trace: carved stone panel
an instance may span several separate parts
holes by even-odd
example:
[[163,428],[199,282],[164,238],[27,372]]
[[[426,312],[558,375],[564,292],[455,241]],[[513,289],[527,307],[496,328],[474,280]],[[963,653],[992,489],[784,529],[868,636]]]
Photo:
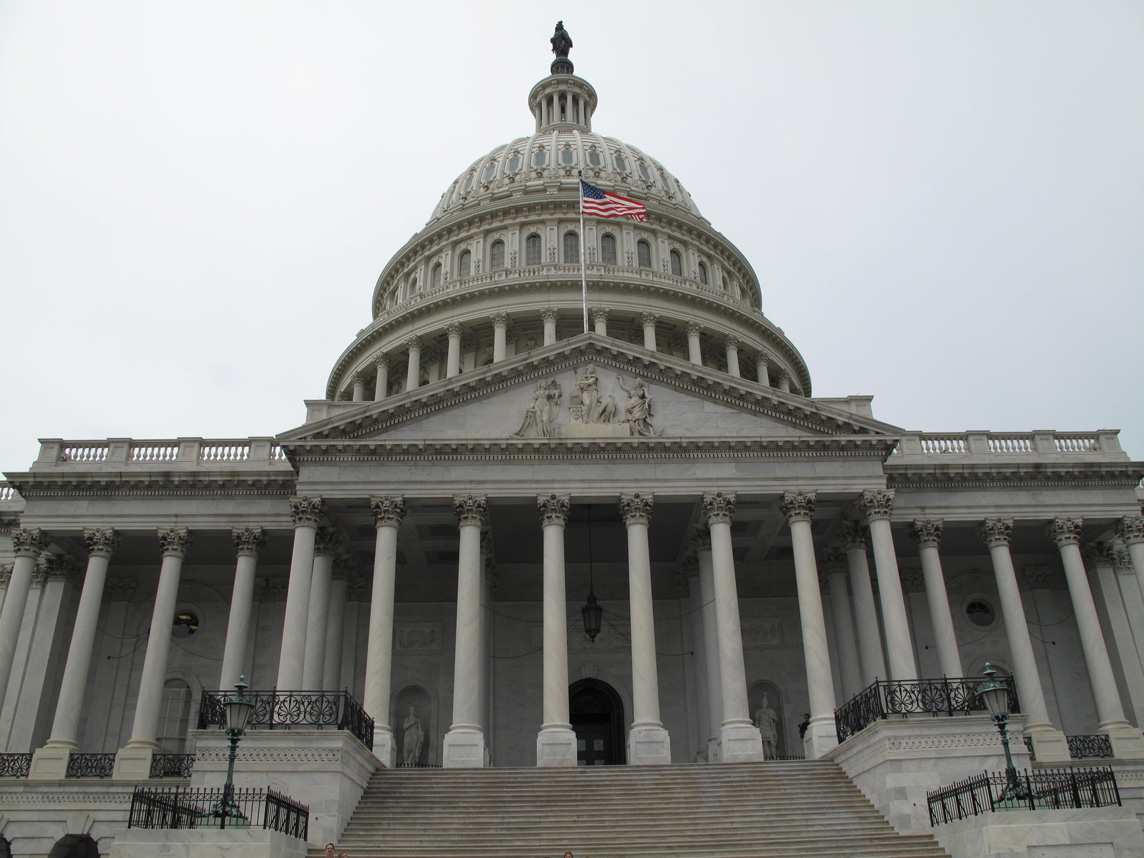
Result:
[[440,655],[443,650],[443,626],[439,623],[418,623],[397,625],[395,639],[395,653],[407,655]]

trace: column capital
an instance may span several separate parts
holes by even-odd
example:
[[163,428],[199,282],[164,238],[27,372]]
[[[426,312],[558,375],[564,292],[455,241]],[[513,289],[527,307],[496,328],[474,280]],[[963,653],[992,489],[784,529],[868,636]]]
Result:
[[859,508],[867,524],[875,520],[881,519],[890,520],[895,494],[893,490],[882,490],[870,491],[863,491],[859,499]]
[[606,321],[609,314],[609,308],[595,307],[590,310],[593,321]]
[[404,342],[404,346],[410,350],[420,350],[423,342],[419,336],[414,335],[407,338]]
[[783,494],[781,505],[781,510],[788,523],[799,521],[812,521],[816,502],[816,492],[788,491]]
[[454,497],[453,502],[454,510],[457,517],[459,526],[473,525],[483,526],[487,518],[487,502],[485,498],[479,498],[469,495]]
[[1130,545],[1144,542],[1144,515],[1137,516],[1125,516],[1118,522],[1116,530],[1117,535],[1126,545]]
[[110,558],[119,545],[119,535],[113,528],[86,528],[83,532],[83,537],[89,557],[95,556],[99,557]]
[[545,496],[537,496],[537,504],[542,526],[553,525],[564,526],[570,513],[570,500],[568,496],[559,496],[555,494]]
[[367,379],[366,373],[362,370],[357,370],[352,373],[350,377],[351,384],[364,384]]
[[727,494],[720,492],[705,494],[702,499],[704,515],[709,526],[713,523],[721,522],[730,524],[733,518],[736,497],[735,493]]
[[375,527],[389,526],[394,527],[399,527],[406,513],[405,502],[403,496],[370,496],[370,507],[375,519]]
[[825,570],[827,575],[834,574],[847,574],[847,561],[844,551],[837,548],[827,548],[822,554],[822,559],[819,565]]
[[1053,577],[1053,568],[1048,565],[1039,565],[1026,565],[1023,570],[1027,582],[1032,589],[1045,589],[1049,588]]
[[0,587],[7,588],[13,569],[13,564],[0,564]]
[[781,382],[786,381],[788,382],[792,380],[791,372],[785,368],[780,368],[776,374],[776,378]]
[[734,335],[728,335],[723,338],[724,346],[729,349],[734,348],[736,351],[741,341]]
[[157,530],[157,536],[160,543],[163,557],[172,557],[183,558],[193,541],[193,536],[187,528],[178,527],[162,528]]
[[845,520],[841,522],[839,537],[845,549],[847,550],[855,548],[865,549],[867,544],[867,526],[862,522],[851,520]]
[[1087,544],[1083,551],[1084,558],[1095,565],[1110,567],[1117,571],[1122,571],[1126,565],[1131,572],[1130,561],[1127,548],[1119,543],[1101,541]]
[[75,559],[68,555],[44,554],[42,558],[43,572],[47,580],[66,580],[78,571]]
[[984,520],[979,531],[981,537],[986,543],[989,548],[1001,546],[1009,546],[1014,523],[1012,519],[994,518]]
[[939,520],[915,520],[912,524],[910,535],[919,548],[938,548],[943,534],[943,522]]
[[107,579],[105,586],[108,597],[111,601],[130,601],[136,587],[137,582],[135,578],[121,578],[117,577]]
[[773,356],[766,350],[761,350],[756,353],[755,359],[757,363],[769,366],[774,360]]
[[463,325],[459,322],[453,322],[446,326],[447,337],[460,339],[463,333]]
[[232,529],[232,540],[238,556],[256,556],[267,545],[267,535],[264,529],[259,527]]
[[711,552],[711,535],[708,527],[696,527],[691,532],[689,549],[697,554],[704,551]]
[[650,312],[643,312],[640,317],[642,325],[645,327],[656,324],[659,318],[658,314]]
[[621,495],[619,503],[621,515],[626,525],[649,523],[654,500],[653,495],[642,495],[638,492],[630,495]]
[[319,497],[295,496],[288,499],[295,528],[305,526],[316,528],[319,524],[324,510],[324,500]]
[[491,315],[490,318],[495,328],[497,327],[507,328],[509,318],[507,312],[499,312]]
[[556,322],[558,315],[558,311],[553,308],[545,308],[541,310],[540,314],[542,321],[546,323],[551,322]]
[[340,546],[340,535],[336,528],[330,527],[318,527],[316,535],[314,552],[315,556],[332,556],[336,555]]
[[385,366],[387,369],[390,364],[391,360],[389,355],[385,352],[378,352],[371,360],[372,364],[378,367]]
[[1083,527],[1083,518],[1058,517],[1049,522],[1046,528],[1046,532],[1059,548],[1069,544],[1079,545],[1080,537]]
[[14,552],[17,557],[23,556],[37,558],[46,546],[46,541],[41,528],[20,528],[12,531],[11,536]]
[[689,322],[686,327],[687,336],[699,336],[702,331],[702,325],[696,322]]

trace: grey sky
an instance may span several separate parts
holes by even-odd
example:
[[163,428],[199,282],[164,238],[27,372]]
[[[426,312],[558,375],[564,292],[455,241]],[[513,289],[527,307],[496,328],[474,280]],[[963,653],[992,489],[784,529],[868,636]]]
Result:
[[550,63],[547,40],[561,16],[576,43],[571,58],[601,96],[593,129],[643,148],[679,176],[706,217],[745,253],[761,279],[764,312],[790,335],[810,365],[816,395],[873,394],[877,418],[929,431],[1120,428],[1127,451],[1144,460],[1141,324],[1144,315],[1144,5],[1137,2],[888,2],[426,3],[6,2],[0,4],[0,306],[3,322],[0,470],[23,471],[37,455],[37,437],[84,438],[270,435],[302,423],[304,398],[321,398],[332,362],[369,319],[371,289],[385,262],[425,221],[450,181],[483,152],[533,128],[525,97]]

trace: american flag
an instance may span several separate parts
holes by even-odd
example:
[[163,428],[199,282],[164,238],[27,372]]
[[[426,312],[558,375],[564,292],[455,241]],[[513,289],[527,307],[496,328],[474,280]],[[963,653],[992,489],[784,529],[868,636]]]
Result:
[[582,180],[582,213],[588,215],[593,215],[605,218],[620,217],[629,217],[636,221],[646,222],[646,205],[603,190]]

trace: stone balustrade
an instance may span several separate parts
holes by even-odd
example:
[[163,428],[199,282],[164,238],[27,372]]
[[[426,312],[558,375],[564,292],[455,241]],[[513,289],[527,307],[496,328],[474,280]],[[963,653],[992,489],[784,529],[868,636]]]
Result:
[[1116,430],[1101,430],[1092,432],[1068,432],[1046,431],[996,433],[987,431],[971,431],[959,433],[930,433],[908,432],[903,435],[889,462],[896,464],[935,460],[975,462],[997,460],[1019,461],[1023,458],[1077,459],[1090,461],[1096,458],[1105,459],[1128,460],[1118,441]]
[[[292,469],[283,451],[270,436],[241,439],[216,439],[188,438],[153,440],[118,438],[102,440],[79,440],[43,439],[39,456],[33,466],[33,470],[64,467],[124,467],[161,465],[165,468],[179,467],[273,468]],[[13,499],[14,489],[10,486],[0,486],[0,501]]]

